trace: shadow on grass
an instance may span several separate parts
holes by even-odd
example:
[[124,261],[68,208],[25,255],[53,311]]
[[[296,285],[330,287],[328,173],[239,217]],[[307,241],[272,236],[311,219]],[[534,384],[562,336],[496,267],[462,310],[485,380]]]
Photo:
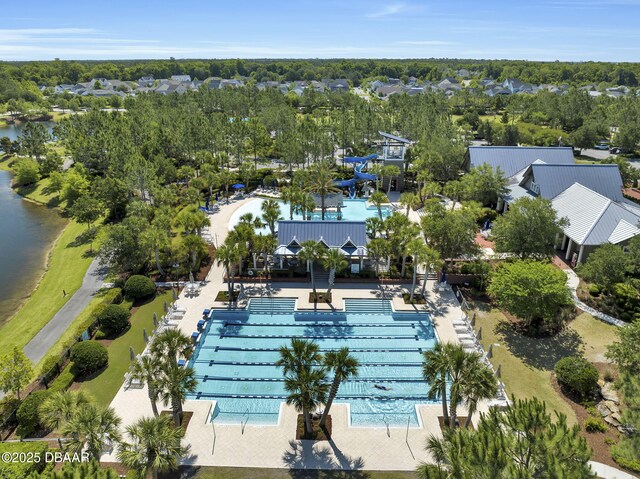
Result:
[[85,230],[81,233],[72,241],[68,243],[66,247],[78,247],[84,245],[91,244],[95,239],[97,235],[97,230],[95,227],[90,230]]
[[511,353],[522,360],[528,365],[538,369],[547,370],[553,370],[557,361],[566,356],[581,355],[585,346],[581,337],[574,329],[566,328],[554,336],[537,338],[523,335],[514,324],[507,321],[500,321],[495,328],[496,334],[501,337],[505,345]]
[[289,448],[284,453],[282,457],[283,462],[289,467],[289,476],[294,479],[365,479],[370,477],[370,473],[360,470],[365,466],[362,457],[354,458],[346,455],[331,441],[327,443],[317,444],[315,448],[313,441],[291,441],[289,443]]

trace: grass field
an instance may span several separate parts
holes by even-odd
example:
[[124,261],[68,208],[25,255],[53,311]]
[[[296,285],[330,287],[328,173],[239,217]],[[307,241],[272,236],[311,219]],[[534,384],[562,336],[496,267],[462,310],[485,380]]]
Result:
[[518,398],[529,398],[536,397],[546,402],[549,408],[565,414],[570,424],[576,424],[576,417],[570,406],[556,393],[551,384],[551,377],[555,363],[563,357],[583,353],[590,361],[602,361],[606,346],[615,340],[615,327],[605,324],[585,313],[580,315],[562,332],[554,337],[544,338],[532,338],[523,336],[512,328],[501,311],[494,309],[477,309],[476,330],[482,328],[482,341],[485,351],[493,344],[493,356],[491,361],[495,368],[501,365],[501,377],[509,395],[513,394]]
[[130,363],[130,354],[129,347],[133,348],[136,354],[142,353],[145,346],[143,335],[144,328],[150,336],[153,329],[153,312],[157,313],[159,319],[164,313],[164,301],[171,301],[171,292],[165,292],[156,296],[153,300],[139,307],[131,317],[131,327],[127,332],[114,340],[108,345],[109,363],[107,369],[93,379],[82,382],[80,390],[89,394],[96,399],[97,404],[101,406],[108,406],[111,402],[124,381],[124,374],[128,371]]

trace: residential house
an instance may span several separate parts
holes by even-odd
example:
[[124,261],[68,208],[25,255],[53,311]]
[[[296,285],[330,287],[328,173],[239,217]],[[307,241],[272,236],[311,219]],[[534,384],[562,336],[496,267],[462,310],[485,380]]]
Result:
[[541,160],[545,163],[550,164],[575,164],[572,147],[522,147],[500,146],[472,146],[468,148],[462,165],[462,169],[468,171],[473,167],[479,166],[483,164],[488,164],[495,169],[500,168],[506,178],[510,178],[522,172],[533,163],[537,160]]
[[153,87],[155,82],[154,76],[150,75],[148,76],[143,76],[139,78],[137,82],[139,87]]
[[190,75],[172,75],[171,78],[172,81],[179,82],[185,82],[190,83],[192,79],[191,79]]

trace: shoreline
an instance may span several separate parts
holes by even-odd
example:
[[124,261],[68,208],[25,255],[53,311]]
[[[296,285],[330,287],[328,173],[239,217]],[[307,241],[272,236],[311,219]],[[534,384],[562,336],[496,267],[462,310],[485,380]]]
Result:
[[[54,249],[70,223],[69,221],[60,214],[59,208],[46,206],[46,204],[20,194],[14,186],[13,178],[14,174],[12,169],[8,167],[8,161],[1,161],[2,170],[9,172],[11,176],[11,182],[9,187],[15,195],[19,196],[21,200],[31,203],[55,212],[57,216],[64,220],[64,224],[53,240],[49,244],[43,257],[41,264],[41,274],[27,285],[28,293],[15,300],[15,309],[13,313],[4,320],[0,322],[0,330],[17,316],[24,306],[41,284],[45,275],[49,270]],[[13,302],[13,299],[7,298],[6,302]]]

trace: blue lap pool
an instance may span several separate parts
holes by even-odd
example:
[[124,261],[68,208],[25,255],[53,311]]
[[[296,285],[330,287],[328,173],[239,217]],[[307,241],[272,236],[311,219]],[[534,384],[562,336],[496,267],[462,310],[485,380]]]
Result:
[[282,371],[273,364],[279,359],[279,347],[290,344],[291,337],[302,337],[314,340],[323,352],[347,346],[360,363],[358,376],[343,383],[340,387],[336,403],[349,403],[351,424],[355,426],[419,426],[415,408],[416,404],[431,403],[426,397],[428,386],[422,378],[422,353],[434,348],[437,340],[432,322],[426,313],[394,313],[388,300],[346,300],[345,312],[295,312],[295,299],[280,298],[275,299],[252,299],[247,311],[214,310],[190,362],[194,369],[199,383],[197,390],[190,398],[217,400],[217,407],[212,416],[216,423],[244,423],[256,425],[277,424],[280,405],[286,398]]

